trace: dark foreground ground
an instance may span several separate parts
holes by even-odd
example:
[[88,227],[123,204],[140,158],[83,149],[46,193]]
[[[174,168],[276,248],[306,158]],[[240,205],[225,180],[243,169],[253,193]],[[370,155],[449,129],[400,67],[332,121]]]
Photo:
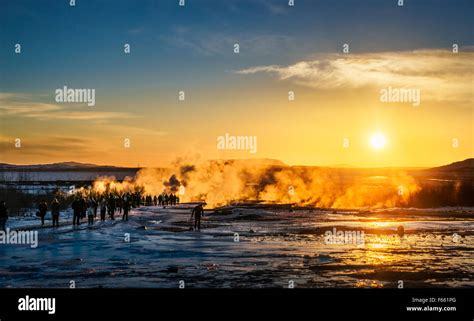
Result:
[[[449,208],[433,210],[399,209],[379,211],[335,211],[311,209],[292,209],[287,206],[234,206],[206,212],[201,232],[190,230],[190,204],[184,204],[174,208],[144,207],[133,210],[129,222],[115,221],[97,222],[91,229],[84,224],[74,229],[66,217],[60,229],[38,228],[36,218],[17,218],[9,221],[9,226],[15,229],[38,230],[39,242],[37,249],[26,245],[0,245],[0,287],[51,287],[68,288],[73,280],[77,287],[138,287],[177,288],[184,283],[187,288],[276,288],[292,286],[301,287],[397,287],[402,280],[405,287],[474,287],[474,210],[470,208],[459,209]],[[364,232],[362,242],[328,242],[324,235],[328,231]],[[400,224],[405,227],[405,235],[401,237],[395,232]],[[126,235],[130,235],[130,242],[125,242]]]

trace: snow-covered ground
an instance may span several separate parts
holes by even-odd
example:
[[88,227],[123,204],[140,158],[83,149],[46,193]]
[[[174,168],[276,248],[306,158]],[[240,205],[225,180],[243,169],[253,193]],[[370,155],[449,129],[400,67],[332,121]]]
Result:
[[[174,208],[142,207],[132,211],[129,222],[123,222],[118,214],[115,221],[97,222],[90,229],[85,221],[79,228],[72,228],[70,210],[62,214],[60,228],[53,229],[48,215],[45,228],[39,228],[39,219],[34,216],[11,218],[7,226],[15,230],[31,230],[39,232],[39,243],[37,249],[26,245],[0,244],[0,287],[69,287],[73,280],[76,287],[154,287],[177,288],[183,280],[186,287],[252,287],[287,287],[292,283],[297,287],[395,287],[401,279],[406,287],[474,287],[474,211],[470,209],[454,209],[443,212],[426,210],[407,210],[367,212],[329,211],[313,209],[290,210],[277,207],[230,207],[208,214],[203,220],[201,232],[190,230],[190,204],[184,204]],[[364,244],[327,244],[324,233],[335,230],[364,232]],[[402,237],[395,234],[399,225],[404,225],[406,234]],[[124,240],[130,234],[130,243]]]

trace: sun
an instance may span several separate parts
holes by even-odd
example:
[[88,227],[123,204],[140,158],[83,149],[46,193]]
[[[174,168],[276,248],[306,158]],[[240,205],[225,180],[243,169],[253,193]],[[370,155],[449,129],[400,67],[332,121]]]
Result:
[[386,143],[386,140],[384,135],[380,133],[375,133],[371,136],[370,143],[371,147],[377,150],[380,150],[384,148]]

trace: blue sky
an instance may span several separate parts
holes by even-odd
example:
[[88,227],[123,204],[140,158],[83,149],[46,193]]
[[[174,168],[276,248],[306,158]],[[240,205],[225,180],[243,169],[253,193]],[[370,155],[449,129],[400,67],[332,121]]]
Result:
[[[118,0],[78,0],[75,7],[68,7],[68,1],[48,0],[3,0],[0,5],[0,58],[2,75],[0,85],[2,91],[39,91],[62,84],[67,80],[73,86],[93,81],[95,87],[118,88],[152,87],[178,82],[185,85],[198,75],[200,81],[211,80],[215,77],[226,77],[230,71],[255,65],[288,64],[318,52],[338,52],[343,43],[350,43],[351,52],[367,52],[449,47],[454,39],[461,44],[471,44],[473,28],[473,1],[451,0],[408,0],[403,7],[398,7],[395,0],[344,0],[328,1],[296,0],[296,7],[288,7],[285,0],[230,0],[224,1],[202,0],[187,0],[186,7],[179,7],[176,0],[140,0],[136,1]],[[239,60],[232,54],[232,45],[236,42],[242,45]],[[132,44],[132,60],[123,54],[123,43]],[[22,56],[13,54],[14,43],[22,43]]]
[[[5,147],[4,162],[20,163],[66,161],[70,160],[135,166],[139,163],[154,166],[197,149],[209,158],[247,158],[248,154],[224,153],[215,149],[216,136],[231,132],[259,136],[258,158],[276,158],[291,164],[327,165],[346,164],[361,166],[414,166],[439,165],[473,156],[474,143],[472,102],[473,34],[474,0],[405,0],[402,8],[394,0],[295,0],[295,7],[287,7],[288,0],[187,0],[183,8],[175,0],[76,0],[76,7],[69,6],[69,0],[0,0],[0,114],[1,118],[0,147]],[[415,111],[404,106],[380,105],[379,94],[380,88],[393,85],[415,87],[423,91],[423,106]],[[96,107],[88,108],[78,104],[55,104],[54,91],[64,86],[71,88],[94,88],[96,92]],[[377,131],[385,131],[391,146],[386,153],[374,153],[366,148],[367,135]],[[359,142],[361,147],[352,154],[340,150],[340,142],[345,136]],[[33,147],[20,153],[10,146],[15,137],[26,138]],[[138,154],[133,158],[121,146],[125,134],[132,138]],[[295,89],[298,98],[289,109],[287,92]],[[450,141],[457,136],[462,142],[459,149],[453,150]],[[177,92],[185,89],[186,103],[177,102]],[[58,151],[64,140],[80,144]],[[460,54],[452,54],[452,43],[460,44]],[[350,54],[341,54],[344,43],[350,44]],[[15,43],[22,44],[22,54],[14,54]],[[126,55],[122,49],[125,43],[131,44],[131,53]],[[240,44],[240,54],[233,54],[233,43]],[[420,146],[424,146],[421,158],[417,153]],[[107,151],[109,158],[104,158],[100,151]]]

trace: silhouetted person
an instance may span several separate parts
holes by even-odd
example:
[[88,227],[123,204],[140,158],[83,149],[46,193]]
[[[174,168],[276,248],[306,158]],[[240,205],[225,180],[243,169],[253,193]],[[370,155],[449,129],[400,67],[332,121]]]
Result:
[[87,204],[84,198],[82,196],[79,200],[81,212],[80,214],[81,218],[85,218],[86,216]]
[[52,200],[51,206],[52,222],[53,228],[55,227],[59,227],[59,223],[60,209],[59,203],[57,199],[56,198]]
[[118,209],[118,213],[122,213],[123,205],[123,201],[122,196],[121,198],[120,196],[116,198],[116,208]]
[[196,229],[200,230],[201,224],[201,217],[204,213],[203,210],[203,206],[202,204],[198,204],[192,211],[191,218],[192,221],[193,215],[195,220],[194,223],[194,228],[196,231]]
[[130,203],[128,199],[129,198],[125,198],[123,204],[123,215],[122,220],[124,221],[128,221],[128,216],[130,208]]
[[107,207],[107,203],[105,199],[102,199],[100,203],[100,217],[101,221],[105,221]]
[[89,226],[93,225],[94,221],[94,210],[92,202],[90,202],[89,205],[88,210],[87,208],[88,224]]
[[153,197],[153,205],[156,206],[157,206],[157,197],[155,194]]
[[136,198],[136,202],[138,209],[142,204],[141,202],[142,200],[139,192],[137,192],[135,194]]
[[0,228],[1,230],[6,232],[6,222],[8,219],[8,212],[5,201],[1,201],[0,206]]
[[82,208],[81,203],[79,198],[74,198],[76,199],[72,202],[73,216],[73,226],[77,224],[78,225],[80,225],[80,220],[82,213]]
[[172,206],[176,205],[175,200],[175,196],[174,194],[170,194],[170,205]]
[[161,206],[163,205],[163,196],[161,193],[158,197],[158,205]]
[[47,213],[47,205],[45,201],[43,200],[39,203],[38,210],[38,215],[41,219],[41,226],[44,226],[44,220]]
[[135,196],[132,194],[127,193],[127,197],[129,197],[131,203],[131,207],[135,208],[137,207],[136,200]]
[[96,199],[92,199],[92,205],[94,212],[94,218],[96,218],[98,209],[98,203]]
[[109,215],[111,220],[115,220],[114,216],[115,212],[115,200],[114,196],[109,197],[108,208]]

